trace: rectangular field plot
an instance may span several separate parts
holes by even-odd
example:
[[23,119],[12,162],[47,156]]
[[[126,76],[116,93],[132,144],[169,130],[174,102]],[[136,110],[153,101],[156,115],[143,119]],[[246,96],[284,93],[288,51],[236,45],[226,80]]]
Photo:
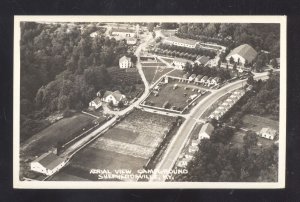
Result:
[[266,118],[259,116],[249,115],[245,115],[242,120],[243,120],[243,127],[245,127],[252,130],[257,132],[261,130],[264,127],[269,127],[278,131],[279,127],[279,122],[277,121],[272,120],[268,118]]
[[33,136],[21,145],[20,150],[25,156],[27,158],[41,155],[43,153],[48,152],[51,148],[56,146],[58,141],[62,140],[67,138],[73,134],[83,129],[84,127],[95,119],[91,116],[83,114],[78,114],[68,118],[64,118],[55,123]]
[[176,117],[170,117],[136,110],[119,123],[117,124],[106,132],[95,141],[79,152],[75,156],[68,167],[76,168],[79,177],[88,178],[85,176],[81,176],[82,172],[87,173],[91,168],[100,169],[114,170],[117,169],[130,169],[133,173],[143,168],[154,153],[164,138],[164,132],[171,128],[172,122],[176,121]]
[[139,134],[133,131],[120,128],[114,127],[106,132],[102,137],[108,138],[114,140],[128,143],[132,143],[138,136]]
[[87,178],[91,169],[95,169],[108,170],[112,172],[118,169],[129,169],[133,173],[137,173],[137,169],[142,169],[143,165],[145,165],[147,161],[146,159],[131,156],[118,153],[114,151],[109,151],[102,149],[91,147],[87,147],[76,155],[68,167],[71,167],[70,170],[76,168],[77,172],[76,171],[76,176],[83,178]]

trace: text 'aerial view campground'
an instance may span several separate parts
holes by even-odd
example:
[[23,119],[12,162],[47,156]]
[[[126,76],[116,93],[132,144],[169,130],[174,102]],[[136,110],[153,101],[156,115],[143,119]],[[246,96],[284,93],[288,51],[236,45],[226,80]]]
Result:
[[198,182],[234,182],[277,183],[279,178],[279,155],[281,136],[280,131],[280,78],[282,71],[280,34],[281,23],[241,23],[179,22],[154,22],[100,21],[49,21],[36,19],[35,21],[20,21],[18,25],[20,32],[19,48],[20,60],[19,118],[18,151],[18,181],[23,182],[95,182],[99,184],[109,182],[155,183]]

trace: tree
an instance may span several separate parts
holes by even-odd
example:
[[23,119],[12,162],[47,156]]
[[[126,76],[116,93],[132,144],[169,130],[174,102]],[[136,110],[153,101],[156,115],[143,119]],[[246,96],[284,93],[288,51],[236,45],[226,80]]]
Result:
[[247,131],[244,137],[243,138],[244,146],[247,148],[251,148],[257,145],[258,139],[256,133],[251,131]]
[[147,28],[149,32],[153,32],[154,28],[154,23],[148,23],[147,26]]
[[255,83],[254,77],[252,75],[250,76],[249,76],[247,80],[247,84],[252,85]]
[[156,34],[153,30],[152,35],[152,37],[155,38],[156,36]]

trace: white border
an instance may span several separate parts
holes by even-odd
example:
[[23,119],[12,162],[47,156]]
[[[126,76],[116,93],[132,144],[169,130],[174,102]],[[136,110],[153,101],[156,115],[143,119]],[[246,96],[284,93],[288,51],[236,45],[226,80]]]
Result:
[[[286,16],[14,16],[14,23],[14,87],[13,112],[14,112],[13,121],[13,188],[19,188],[42,189],[64,189],[68,188],[75,189],[137,189],[172,189],[176,188],[185,189],[197,189],[202,188],[206,189],[210,188],[219,189],[272,189],[285,188],[286,142],[286,54]],[[108,182],[86,181],[82,182],[76,181],[69,182],[53,181],[45,181],[41,182],[31,181],[19,181],[19,158],[20,126],[19,122],[20,118],[20,21],[55,22],[179,22],[236,23],[280,23],[280,110],[279,143],[278,182],[271,182],[267,183],[257,182],[242,182],[238,183],[234,182]]]

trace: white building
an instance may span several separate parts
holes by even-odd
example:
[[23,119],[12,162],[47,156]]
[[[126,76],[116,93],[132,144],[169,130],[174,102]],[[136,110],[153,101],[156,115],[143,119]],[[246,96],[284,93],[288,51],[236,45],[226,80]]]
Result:
[[111,31],[111,35],[114,36],[118,36],[126,38],[129,37],[136,37],[136,31],[132,29],[117,28],[113,28]]
[[195,82],[200,82],[203,77],[203,75],[199,75],[195,78]]
[[209,139],[214,129],[213,125],[209,123],[207,123],[203,125],[198,135],[198,139],[200,140],[204,138],[205,138]]
[[204,76],[200,81],[200,83],[206,83],[206,81],[207,81],[209,77],[208,76]]
[[169,37],[163,40],[163,43],[167,44],[171,44],[171,45],[183,47],[190,48],[196,48],[197,44],[199,44],[199,42],[194,40],[189,39],[185,39],[179,38],[175,36],[170,36],[172,37]]
[[212,85],[216,85],[220,83],[221,79],[220,77],[214,77],[211,82]]
[[63,167],[66,163],[67,162],[65,158],[62,158],[58,156],[51,152],[47,152],[49,153],[45,153],[39,157],[35,160],[30,163],[30,167],[32,171],[33,171],[47,175],[51,175],[55,173]]
[[192,61],[181,58],[174,58],[173,63],[173,64],[175,68],[176,69],[183,70],[183,66],[184,67],[187,62],[188,64],[188,62],[192,64]]
[[262,128],[260,132],[258,134],[262,137],[268,139],[273,140],[277,134],[277,131],[273,129],[266,127],[264,128]]
[[135,45],[137,43],[137,39],[135,38],[127,38],[126,41],[127,44],[130,45]]
[[243,65],[247,62],[250,63],[256,58],[257,54],[257,53],[251,46],[247,44],[242,44],[244,45],[241,45],[232,50],[226,57],[227,62],[230,62],[230,58],[233,58],[234,62],[239,63]]
[[130,68],[132,65],[131,58],[129,57],[124,56],[120,58],[119,61],[119,67],[123,69],[126,68]]
[[200,56],[202,57],[199,57],[193,62],[196,63],[199,65],[203,65],[206,66],[206,65],[210,59],[209,57],[205,56]]
[[104,95],[103,96],[102,101],[109,103],[112,102],[113,105],[116,106],[121,102],[122,102],[126,105],[128,102],[125,95],[121,94],[120,91],[116,91],[112,92],[110,91],[106,91]]
[[92,108],[97,109],[102,106],[102,103],[100,98],[98,97],[97,97],[89,103],[89,107],[94,107]]
[[196,74],[192,74],[189,78],[189,81],[193,81],[196,77]]

